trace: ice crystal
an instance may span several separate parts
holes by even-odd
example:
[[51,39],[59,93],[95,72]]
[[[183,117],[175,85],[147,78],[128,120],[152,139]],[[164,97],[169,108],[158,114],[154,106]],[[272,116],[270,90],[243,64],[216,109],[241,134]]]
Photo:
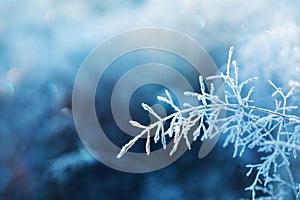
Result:
[[[185,104],[182,110],[174,103],[168,90],[165,91],[165,96],[158,96],[157,99],[168,104],[174,109],[174,113],[162,118],[148,105],[142,104],[143,108],[158,120],[148,125],[142,125],[138,122],[131,120],[131,124],[141,129],[141,133],[125,144],[116,158],[121,158],[134,144],[142,136],[147,135],[145,151],[150,155],[150,132],[155,129],[154,142],[156,143],[160,140],[164,149],[166,149],[166,137],[173,137],[173,147],[169,155],[173,155],[181,141],[184,141],[189,149],[191,148],[191,142],[188,137],[191,133],[194,141],[200,138],[201,141],[213,138],[220,134],[225,135],[224,147],[232,144],[234,147],[233,157],[239,156],[242,157],[246,149],[255,151],[263,155],[260,159],[260,163],[250,164],[246,166],[249,170],[247,176],[253,175],[254,179],[251,185],[245,189],[251,191],[252,195],[252,199],[256,199],[258,191],[262,192],[259,198],[267,198],[284,199],[289,197],[291,191],[296,199],[300,199],[300,183],[295,180],[291,166],[291,162],[296,159],[300,150],[300,118],[290,113],[298,107],[293,105],[288,105],[288,99],[293,95],[294,87],[285,93],[271,81],[268,82],[272,87],[274,91],[272,95],[274,99],[274,109],[267,109],[256,106],[251,98],[255,88],[252,83],[258,78],[251,78],[244,81],[239,81],[238,67],[236,61],[232,59],[233,47],[230,47],[226,72],[206,78],[209,80],[221,79],[225,86],[225,100],[221,100],[216,94],[215,96],[213,84],[210,91],[206,92],[204,81],[202,76],[199,77],[200,89],[200,93],[190,92],[185,92],[184,94],[199,101],[199,105],[195,106]],[[170,125],[166,130],[163,125],[167,120],[171,120]],[[226,116],[220,118],[219,113],[226,110]],[[197,127],[195,131],[191,131],[195,126]]]

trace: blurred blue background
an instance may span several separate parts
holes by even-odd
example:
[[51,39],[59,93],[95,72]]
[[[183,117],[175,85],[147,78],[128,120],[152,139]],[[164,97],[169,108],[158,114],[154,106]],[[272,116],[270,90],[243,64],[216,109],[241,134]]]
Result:
[[[222,71],[226,63],[228,50],[231,45],[235,46],[234,58],[238,61],[242,78],[256,76],[260,78],[256,85],[257,92],[254,97],[259,106],[272,108],[271,100],[262,94],[272,94],[266,80],[271,79],[285,89],[294,86],[299,93],[300,69],[300,18],[299,14],[300,2],[286,0],[274,2],[270,0],[264,1],[255,0],[250,2],[227,0],[223,1],[213,0],[129,0],[75,1],[36,0],[20,1],[0,1],[0,199],[165,199],[225,199],[250,198],[250,194],[243,189],[250,185],[251,177],[246,179],[246,163],[258,161],[258,157],[250,152],[242,158],[232,159],[232,148],[223,149],[221,140],[213,151],[205,159],[198,159],[199,142],[195,142],[191,151],[186,152],[178,161],[159,171],[143,174],[128,174],[111,169],[97,161],[84,149],[73,124],[71,102],[72,88],[76,73],[84,59],[95,46],[115,34],[135,28],[151,26],[174,29],[190,36],[202,44]],[[145,99],[154,97],[151,88],[143,93]],[[132,111],[138,117],[142,110],[133,107]],[[299,95],[295,95],[294,102],[299,102]]]

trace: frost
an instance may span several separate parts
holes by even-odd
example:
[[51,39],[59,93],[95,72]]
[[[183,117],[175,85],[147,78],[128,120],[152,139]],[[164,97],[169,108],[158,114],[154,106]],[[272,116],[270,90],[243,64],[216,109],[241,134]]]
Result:
[[[137,122],[131,122],[133,125],[142,129],[141,133],[135,137],[124,146],[117,157],[122,157],[135,142],[142,136],[147,135],[146,146],[146,152],[150,155],[150,132],[152,129],[156,130],[154,138],[156,144],[160,139],[163,147],[166,149],[166,136],[173,137],[173,147],[170,153],[172,156],[176,150],[182,139],[190,150],[191,146],[188,135],[192,134],[194,141],[200,138],[201,141],[211,139],[220,134],[224,134],[226,138],[223,146],[225,147],[232,144],[234,148],[233,157],[239,156],[243,156],[245,150],[252,150],[263,154],[259,163],[246,165],[249,169],[247,176],[253,175],[254,179],[251,185],[245,189],[251,191],[252,195],[252,199],[256,199],[257,191],[262,192],[265,198],[276,199],[286,199],[288,194],[287,187],[293,193],[296,199],[299,199],[300,190],[299,183],[294,178],[291,168],[290,168],[292,160],[297,158],[297,152],[300,151],[300,117],[289,114],[298,107],[288,105],[288,100],[293,94],[294,88],[285,93],[271,81],[268,83],[273,87],[274,109],[271,110],[255,106],[251,96],[255,90],[254,86],[250,87],[253,82],[257,79],[256,77],[240,82],[239,78],[237,62],[232,60],[233,50],[232,46],[229,51],[228,61],[226,73],[213,76],[207,78],[208,80],[221,79],[224,83],[226,91],[224,102],[214,94],[214,89],[213,84],[210,92],[206,92],[203,77],[199,76],[200,93],[186,92],[184,94],[192,98],[196,98],[199,102],[198,106],[187,105],[182,109],[175,105],[169,92],[165,91],[166,97],[156,97],[161,101],[165,102],[173,108],[175,112],[163,118],[159,117],[151,107],[145,104],[141,104],[144,109],[157,118],[157,121],[147,125],[142,125]],[[164,124],[167,120],[171,120],[170,127],[165,131]],[[218,118],[221,111],[226,111],[227,115],[222,118]],[[196,131],[189,131],[196,126]]]

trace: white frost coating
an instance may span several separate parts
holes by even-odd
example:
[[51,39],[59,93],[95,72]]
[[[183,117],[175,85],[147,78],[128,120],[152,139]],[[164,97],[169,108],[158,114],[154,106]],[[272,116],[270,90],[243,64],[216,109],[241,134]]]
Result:
[[[266,196],[281,198],[285,199],[286,191],[287,186],[297,199],[300,191],[299,181],[294,180],[290,167],[291,158],[297,158],[297,153],[300,149],[300,118],[296,116],[288,114],[291,111],[297,109],[297,106],[289,106],[287,100],[293,95],[294,87],[286,93],[271,81],[268,82],[275,90],[272,95],[275,101],[275,106],[273,110],[256,107],[251,97],[256,87],[245,87],[258,79],[255,77],[242,82],[238,81],[238,70],[236,61],[232,62],[233,48],[232,46],[229,51],[227,70],[226,74],[212,76],[207,78],[208,80],[220,79],[224,82],[226,90],[225,101],[222,101],[211,93],[206,92],[203,78],[199,76],[200,90],[200,94],[192,92],[185,92],[185,95],[198,99],[200,105],[196,106],[192,106],[188,104],[183,109],[179,109],[174,103],[169,92],[166,89],[166,97],[157,96],[157,99],[168,104],[173,108],[175,112],[161,119],[147,104],[142,104],[143,108],[156,117],[158,120],[147,126],[142,125],[137,122],[130,122],[135,126],[142,128],[141,133],[135,137],[124,146],[117,157],[119,158],[141,137],[147,134],[146,149],[146,153],[150,155],[150,132],[152,129],[156,130],[154,138],[155,144],[160,139],[164,149],[166,146],[166,136],[173,137],[173,147],[170,152],[170,156],[175,153],[182,139],[190,150],[191,142],[188,135],[192,134],[193,142],[200,137],[201,141],[213,138],[219,134],[225,134],[226,136],[224,147],[233,144],[234,148],[233,157],[239,156],[243,156],[246,149],[252,149],[265,154],[257,164],[249,164],[246,166],[249,170],[246,176],[254,175],[254,179],[251,185],[245,189],[252,191],[252,199],[255,199],[258,191],[263,192]],[[223,118],[218,118],[219,114],[223,109],[229,114]],[[170,127],[165,131],[164,124],[167,120],[171,120]],[[279,172],[284,170],[288,177],[280,176]],[[195,128],[193,132],[190,131]]]

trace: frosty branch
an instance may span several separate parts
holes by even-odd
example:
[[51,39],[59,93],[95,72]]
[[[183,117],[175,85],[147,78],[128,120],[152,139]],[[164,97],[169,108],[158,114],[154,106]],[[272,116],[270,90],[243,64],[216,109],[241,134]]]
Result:
[[[215,93],[213,83],[209,92],[206,91],[204,81],[202,76],[199,77],[200,89],[200,93],[186,92],[184,94],[193,98],[197,98],[199,105],[193,106],[185,103],[183,109],[175,105],[169,92],[165,91],[165,97],[157,96],[158,100],[166,103],[174,109],[174,113],[162,118],[147,104],[142,104],[143,108],[158,120],[148,125],[143,125],[135,121],[129,121],[132,125],[141,129],[141,132],[126,144],[122,148],[116,158],[121,158],[135,143],[139,139],[145,135],[147,136],[145,148],[147,155],[151,152],[150,147],[151,131],[155,131],[154,138],[155,144],[160,140],[164,149],[166,149],[166,136],[173,138],[173,147],[169,155],[173,155],[176,151],[180,142],[184,141],[189,149],[191,149],[191,142],[188,136],[192,134],[194,142],[198,137],[202,141],[213,138],[220,134],[224,134],[226,137],[224,147],[233,144],[234,148],[233,157],[239,156],[243,156],[245,149],[252,149],[260,153],[264,153],[264,157],[261,157],[261,162],[257,164],[250,164],[246,166],[249,170],[247,176],[254,174],[254,179],[252,184],[245,189],[252,191],[252,198],[255,199],[257,195],[257,191],[262,191],[264,195],[274,198],[285,197],[288,195],[286,188],[290,189],[297,200],[300,196],[300,185],[295,180],[290,166],[291,160],[297,158],[297,153],[300,149],[300,118],[294,115],[289,114],[298,107],[288,105],[288,100],[293,94],[294,88],[285,93],[271,81],[268,83],[274,88],[273,98],[274,96],[275,106],[273,110],[257,107],[251,97],[255,89],[252,83],[257,79],[256,77],[240,82],[239,80],[237,63],[234,59],[232,62],[233,47],[231,47],[229,53],[226,71],[227,73],[208,77],[207,80],[221,79],[225,86],[225,100],[221,100]],[[164,123],[170,119],[170,125],[165,131]],[[226,111],[226,116],[219,117],[220,113]],[[286,173],[279,173],[283,168]]]

